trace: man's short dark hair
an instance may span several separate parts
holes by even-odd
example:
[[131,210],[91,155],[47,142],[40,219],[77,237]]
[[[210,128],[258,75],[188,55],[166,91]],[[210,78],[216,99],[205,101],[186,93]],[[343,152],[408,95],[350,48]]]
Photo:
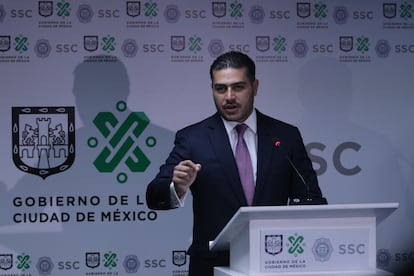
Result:
[[243,53],[235,51],[231,51],[223,54],[216,58],[212,64],[210,68],[210,75],[212,83],[213,81],[213,71],[217,71],[222,69],[231,68],[237,69],[246,68],[246,73],[250,81],[254,82],[256,78],[255,75],[255,63],[250,57]]

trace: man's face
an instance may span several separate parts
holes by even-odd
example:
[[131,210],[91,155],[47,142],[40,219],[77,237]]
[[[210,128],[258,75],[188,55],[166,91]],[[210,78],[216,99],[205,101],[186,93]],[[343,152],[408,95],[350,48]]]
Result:
[[256,79],[252,84],[247,76],[245,68],[239,69],[231,68],[221,69],[222,70],[213,71],[213,82],[212,87],[214,100],[217,110],[225,120],[240,122],[244,122],[251,113],[253,109],[254,98],[257,94],[258,82]]

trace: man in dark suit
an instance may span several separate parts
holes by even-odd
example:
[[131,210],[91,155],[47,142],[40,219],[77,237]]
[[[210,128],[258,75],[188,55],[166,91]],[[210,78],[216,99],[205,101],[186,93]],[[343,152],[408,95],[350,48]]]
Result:
[[[255,77],[255,64],[247,55],[237,52],[228,52],[218,57],[211,66],[210,71],[213,95],[217,113],[202,121],[177,131],[173,150],[155,178],[147,187],[147,204],[150,209],[171,209],[181,206],[189,189],[193,197],[193,241],[188,251],[190,258],[189,274],[192,276],[213,275],[213,266],[229,266],[229,252],[209,252],[208,242],[214,239],[241,206],[265,206],[286,205],[289,199],[298,198],[322,198],[315,171],[305,149],[300,132],[296,127],[264,115],[254,108],[254,98],[257,94],[259,82]],[[242,170],[239,166],[239,141],[248,147],[248,164]],[[253,193],[244,190],[245,175],[249,175]],[[241,124],[246,126],[240,137],[236,126]]]

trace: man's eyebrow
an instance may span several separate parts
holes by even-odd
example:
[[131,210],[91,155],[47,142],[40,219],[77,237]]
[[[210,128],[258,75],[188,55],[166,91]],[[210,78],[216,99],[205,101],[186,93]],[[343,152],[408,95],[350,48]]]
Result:
[[241,82],[229,83],[231,84],[221,83],[215,83],[214,86],[226,86],[226,87],[230,86],[243,85],[247,83],[244,81],[239,81]]

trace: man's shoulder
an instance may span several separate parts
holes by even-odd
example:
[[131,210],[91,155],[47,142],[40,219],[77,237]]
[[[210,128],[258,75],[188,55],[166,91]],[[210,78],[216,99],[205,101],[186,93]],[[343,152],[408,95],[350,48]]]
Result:
[[218,114],[216,113],[202,120],[189,125],[179,130],[178,132],[188,132],[199,131],[203,129],[209,128],[217,126],[220,122],[220,118]]
[[283,121],[257,111],[258,124],[259,123],[261,123],[265,125],[274,126],[289,129],[297,129],[297,126],[294,125],[285,121]]

